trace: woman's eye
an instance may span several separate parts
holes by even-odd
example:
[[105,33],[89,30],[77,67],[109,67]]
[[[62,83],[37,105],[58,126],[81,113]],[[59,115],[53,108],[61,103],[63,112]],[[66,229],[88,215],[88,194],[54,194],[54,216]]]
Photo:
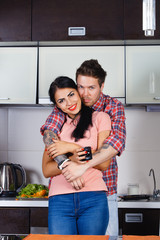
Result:
[[61,104],[62,103],[63,103],[64,100],[62,99],[57,102]]
[[74,96],[74,92],[71,92],[69,95],[70,97],[73,96]]

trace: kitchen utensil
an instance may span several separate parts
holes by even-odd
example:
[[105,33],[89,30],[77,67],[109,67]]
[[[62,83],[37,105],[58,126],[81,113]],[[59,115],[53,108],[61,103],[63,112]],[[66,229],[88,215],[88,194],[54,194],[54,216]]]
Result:
[[125,201],[134,200],[142,200],[147,199],[147,200],[152,196],[150,195],[144,194],[141,194],[137,195],[126,195],[120,196],[118,197]]
[[5,163],[0,164],[0,197],[13,197],[17,195],[17,192],[19,192],[21,188],[25,186],[26,182],[26,174],[24,169],[21,165],[17,164],[9,163],[5,162]]

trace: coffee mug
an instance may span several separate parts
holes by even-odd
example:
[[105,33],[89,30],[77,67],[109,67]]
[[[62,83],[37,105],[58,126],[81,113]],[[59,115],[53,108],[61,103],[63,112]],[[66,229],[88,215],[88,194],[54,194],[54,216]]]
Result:
[[87,152],[83,155],[81,156],[85,156],[85,159],[80,160],[83,161],[87,161],[92,159],[92,156],[91,147],[89,146],[85,147],[84,146],[84,151],[85,151]]

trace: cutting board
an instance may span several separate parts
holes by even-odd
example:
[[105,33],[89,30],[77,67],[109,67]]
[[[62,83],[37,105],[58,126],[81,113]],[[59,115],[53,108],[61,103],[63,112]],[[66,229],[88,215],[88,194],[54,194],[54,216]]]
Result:
[[43,234],[45,235],[39,234],[32,234],[28,235],[25,239],[24,237],[24,240],[109,240],[109,236],[104,235],[106,236],[84,235],[51,235]]
[[123,236],[122,240],[160,240],[160,236],[135,236],[123,235]]

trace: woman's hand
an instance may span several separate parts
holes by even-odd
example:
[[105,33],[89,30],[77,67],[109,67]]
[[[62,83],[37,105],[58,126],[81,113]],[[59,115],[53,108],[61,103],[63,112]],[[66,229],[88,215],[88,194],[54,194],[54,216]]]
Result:
[[48,153],[50,157],[54,158],[60,155],[65,154],[69,152],[71,147],[70,144],[70,143],[64,141],[56,140],[54,138],[54,143],[50,145],[47,149]]
[[54,138],[54,143],[50,145],[47,149],[48,153],[50,157],[54,158],[60,155],[70,153],[74,153],[76,149],[80,147],[78,144],[66,142],[67,141],[55,140]]
[[82,149],[84,148],[76,148],[78,149],[74,149],[76,150],[74,151],[72,156],[70,156],[70,160],[76,162],[78,162],[85,159],[84,153],[85,155],[86,152]]
[[[85,154],[88,152],[84,151],[84,148],[77,148],[74,153],[74,157],[76,162],[83,160],[84,162],[85,158]],[[92,152],[93,153],[94,153],[93,149]]]

